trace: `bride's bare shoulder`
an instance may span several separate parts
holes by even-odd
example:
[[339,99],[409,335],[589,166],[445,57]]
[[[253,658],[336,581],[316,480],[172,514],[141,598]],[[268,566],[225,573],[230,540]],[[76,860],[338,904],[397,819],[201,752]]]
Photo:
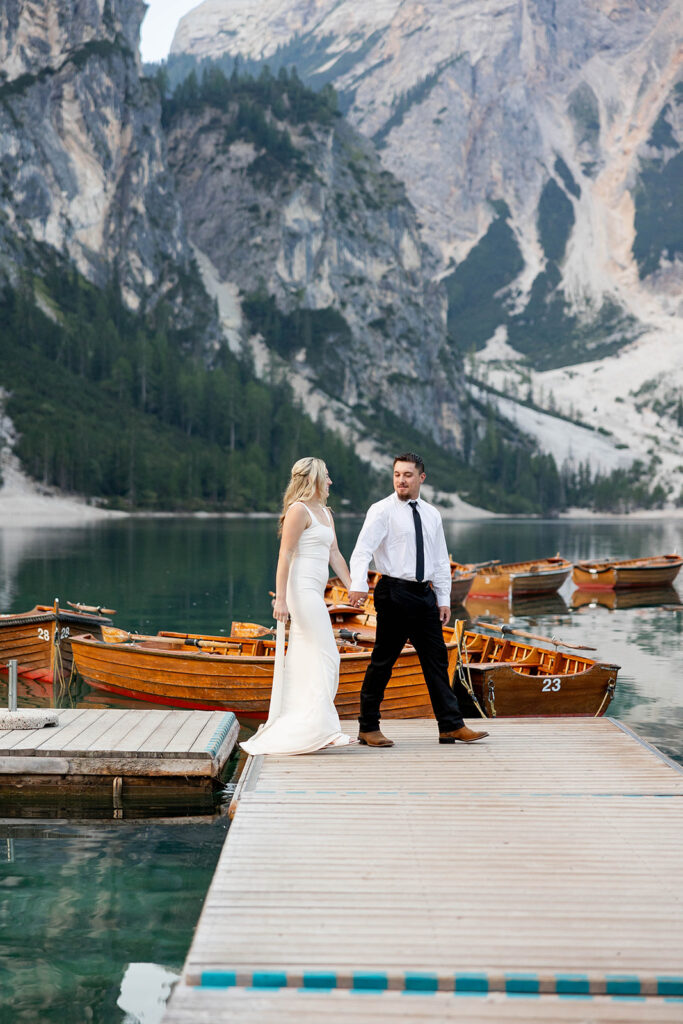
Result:
[[307,525],[312,517],[310,511],[303,501],[296,501],[291,504],[286,513],[285,519],[296,523],[297,522],[305,523]]

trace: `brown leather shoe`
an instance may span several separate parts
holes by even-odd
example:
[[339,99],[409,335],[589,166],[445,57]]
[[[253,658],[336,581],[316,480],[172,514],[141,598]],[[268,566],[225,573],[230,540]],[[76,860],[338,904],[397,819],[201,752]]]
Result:
[[394,741],[391,740],[384,736],[382,732],[379,729],[371,732],[359,732],[358,738],[359,744],[377,747],[390,747],[394,745]]
[[457,730],[439,733],[439,744],[451,744],[457,741],[467,743],[471,743],[488,736],[488,732],[478,732],[471,729],[466,726],[464,726]]

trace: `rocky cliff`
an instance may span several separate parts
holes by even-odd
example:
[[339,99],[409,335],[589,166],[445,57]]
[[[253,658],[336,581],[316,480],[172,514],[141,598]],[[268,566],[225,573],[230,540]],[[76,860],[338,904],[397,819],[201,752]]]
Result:
[[72,261],[83,275],[100,286],[117,276],[126,303],[131,309],[153,306],[163,297],[173,305],[177,324],[191,324],[200,305],[198,282],[165,157],[157,87],[141,75],[137,37],[146,6],[138,0],[60,0],[48,3],[7,0],[0,8],[0,222],[5,239],[4,252],[17,260],[30,247],[34,261],[40,244]]
[[227,285],[238,289],[253,333],[258,332],[290,373],[340,402],[357,425],[359,415],[370,429],[384,410],[451,448],[460,445],[459,385],[453,359],[445,347],[445,289],[436,282],[436,262],[421,241],[415,214],[402,185],[380,165],[374,148],[322,101],[319,110],[296,116],[301,87],[286,78],[271,82],[223,82],[223,100],[211,102],[208,88],[202,105],[191,104],[169,115],[167,129],[169,159],[190,236],[200,253],[200,265],[209,269],[209,289]]

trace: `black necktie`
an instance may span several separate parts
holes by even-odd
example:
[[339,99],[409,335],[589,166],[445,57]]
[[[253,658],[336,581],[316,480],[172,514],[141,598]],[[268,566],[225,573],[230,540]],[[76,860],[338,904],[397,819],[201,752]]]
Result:
[[417,506],[417,500],[408,502],[412,508],[416,539],[416,567],[415,576],[417,581],[422,582],[424,578],[424,550],[423,535],[421,519]]

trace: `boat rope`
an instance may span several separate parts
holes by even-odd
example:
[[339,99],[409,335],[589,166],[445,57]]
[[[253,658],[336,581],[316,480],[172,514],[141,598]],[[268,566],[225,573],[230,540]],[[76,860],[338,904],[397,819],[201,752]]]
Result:
[[604,696],[600,706],[594,717],[600,717],[604,707],[611,702],[615,689],[615,680],[611,680],[608,685]]
[[452,690],[455,679],[455,675],[457,675],[460,682],[472,700],[478,712],[483,719],[487,717],[480,704],[474,691],[469,664],[469,660],[464,657],[466,650],[464,646],[464,630],[462,630],[457,641],[457,656],[456,669],[451,686]]

